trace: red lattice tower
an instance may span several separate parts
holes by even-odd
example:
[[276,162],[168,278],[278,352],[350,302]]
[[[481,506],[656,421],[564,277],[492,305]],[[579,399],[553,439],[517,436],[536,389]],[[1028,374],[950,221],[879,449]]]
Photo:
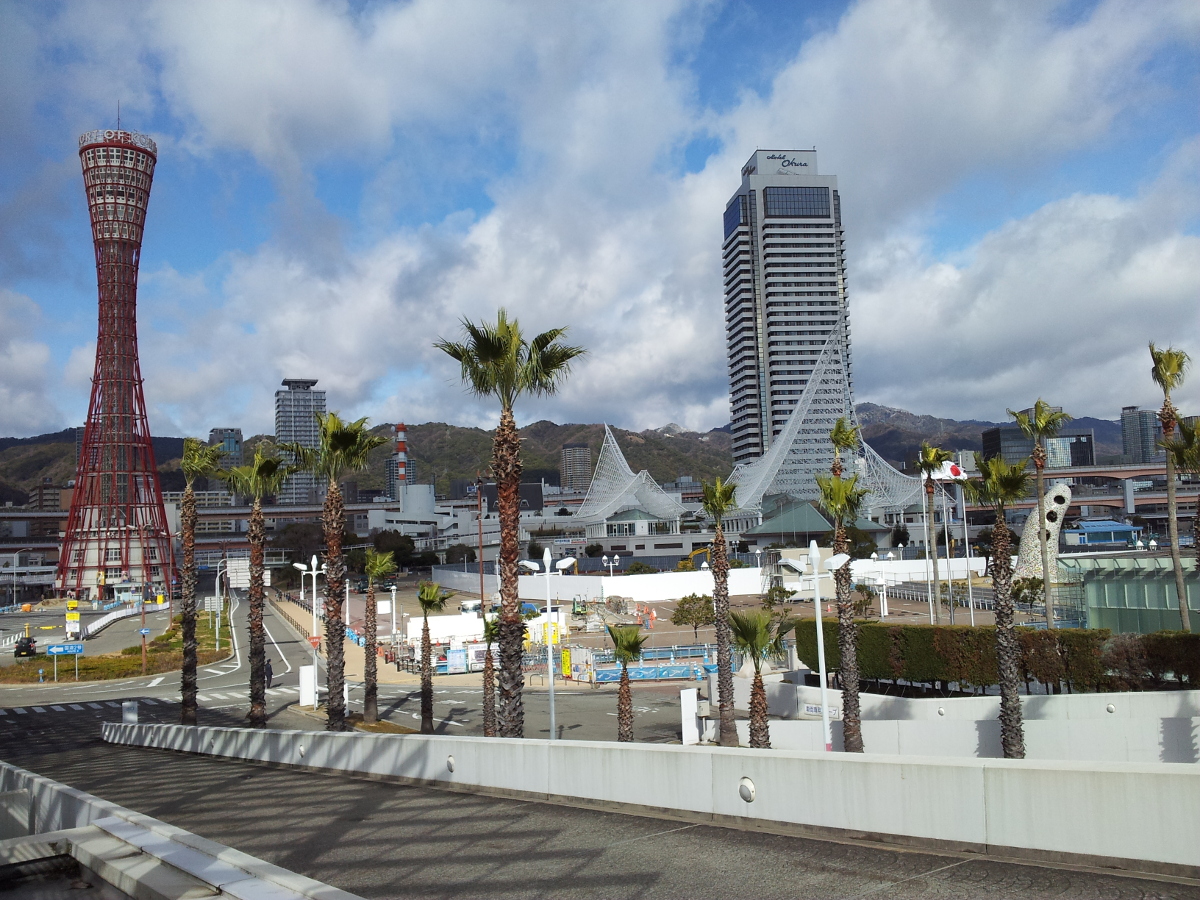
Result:
[[156,144],[145,135],[117,130],[87,132],[78,140],[92,228],[98,276],[99,318],[95,373],[67,527],[58,567],[59,590],[90,591],[93,597],[105,594],[104,587],[127,580],[166,589],[175,575],[172,547],[147,419],[136,334],[136,290],[143,228],[156,159]]

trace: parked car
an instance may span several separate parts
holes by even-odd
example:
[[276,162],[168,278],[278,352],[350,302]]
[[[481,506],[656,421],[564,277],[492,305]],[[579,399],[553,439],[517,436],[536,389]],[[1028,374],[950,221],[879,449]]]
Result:
[[14,649],[14,658],[31,657],[36,656],[36,639],[31,637],[20,637],[17,642]]

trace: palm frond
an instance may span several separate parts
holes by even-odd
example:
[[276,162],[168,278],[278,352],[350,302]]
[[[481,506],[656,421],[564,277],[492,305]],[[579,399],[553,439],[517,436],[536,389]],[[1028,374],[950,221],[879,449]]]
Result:
[[318,428],[318,447],[306,447],[293,443],[280,444],[279,449],[293,458],[295,470],[309,472],[330,483],[339,481],[346,473],[364,470],[368,466],[370,452],[386,442],[386,438],[369,433],[366,417],[350,422],[343,420],[337,412],[316,413]]
[[650,636],[642,632],[637,625],[619,626],[607,626],[608,633],[614,644],[614,656],[617,662],[624,664],[635,661],[641,658],[643,646]]
[[235,493],[261,500],[265,497],[278,494],[286,478],[298,471],[298,465],[286,461],[276,453],[270,444],[263,442],[256,445],[254,458],[250,463],[234,468],[223,474],[224,479]]
[[1176,471],[1183,473],[1200,474],[1200,444],[1196,423],[1185,420],[1178,420],[1173,438],[1161,440],[1160,445],[1172,457]]
[[366,552],[364,571],[370,581],[374,582],[389,575],[397,570],[393,551],[381,552],[369,548]]
[[1038,444],[1056,436],[1064,425],[1072,419],[1070,415],[1060,410],[1056,410],[1039,397],[1029,413],[1006,410],[1012,417],[1024,436]]
[[727,514],[736,509],[736,484],[724,480],[718,475],[712,483],[704,482],[703,486],[702,507],[707,515],[719,524]]
[[1012,463],[1005,462],[999,455],[986,460],[977,452],[976,464],[981,476],[965,483],[964,490],[973,504],[994,508],[1000,516],[1004,510],[1027,496],[1033,476],[1027,469],[1028,458]]
[[829,435],[836,454],[857,448],[859,441],[859,427],[850,424],[847,418],[843,416],[836,421]]
[[431,613],[444,611],[447,601],[453,596],[453,592],[443,590],[440,585],[435,582],[422,582],[419,588],[417,599],[424,615],[427,616]]
[[871,490],[858,487],[858,474],[847,479],[819,474],[816,478],[821,497],[820,502],[825,511],[835,520],[835,524],[853,524],[857,519],[864,500]]
[[920,471],[928,477],[942,468],[945,463],[953,459],[953,453],[942,448],[932,446],[927,442],[923,442],[918,452],[916,464]]
[[783,652],[783,638],[795,627],[795,621],[789,618],[780,618],[773,616],[768,610],[750,610],[742,612],[730,612],[729,619],[731,636],[735,646],[752,659],[756,671],[760,670],[762,660],[769,655],[777,655]]
[[1160,349],[1151,341],[1149,347],[1152,359],[1151,377],[1164,393],[1165,398],[1169,403],[1171,394],[1181,386],[1191,362],[1190,356],[1184,351],[1169,347]]
[[189,437],[184,440],[183,455],[181,465],[186,484],[190,486],[198,477],[209,477],[217,473],[220,462],[225,454],[220,445],[209,445],[197,438]]

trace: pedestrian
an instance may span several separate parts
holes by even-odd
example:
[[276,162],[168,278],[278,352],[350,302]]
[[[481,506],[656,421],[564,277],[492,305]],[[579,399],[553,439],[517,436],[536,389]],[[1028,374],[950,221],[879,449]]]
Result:
[[273,673],[271,659],[267,658],[265,665],[265,676],[266,686],[268,689],[272,687]]

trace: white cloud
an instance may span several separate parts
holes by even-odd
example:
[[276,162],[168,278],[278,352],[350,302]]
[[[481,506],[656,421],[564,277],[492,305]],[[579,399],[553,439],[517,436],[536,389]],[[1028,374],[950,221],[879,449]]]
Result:
[[47,381],[50,353],[47,345],[32,338],[41,311],[29,298],[0,287],[0,434],[24,436],[62,427],[62,417],[49,395]]

